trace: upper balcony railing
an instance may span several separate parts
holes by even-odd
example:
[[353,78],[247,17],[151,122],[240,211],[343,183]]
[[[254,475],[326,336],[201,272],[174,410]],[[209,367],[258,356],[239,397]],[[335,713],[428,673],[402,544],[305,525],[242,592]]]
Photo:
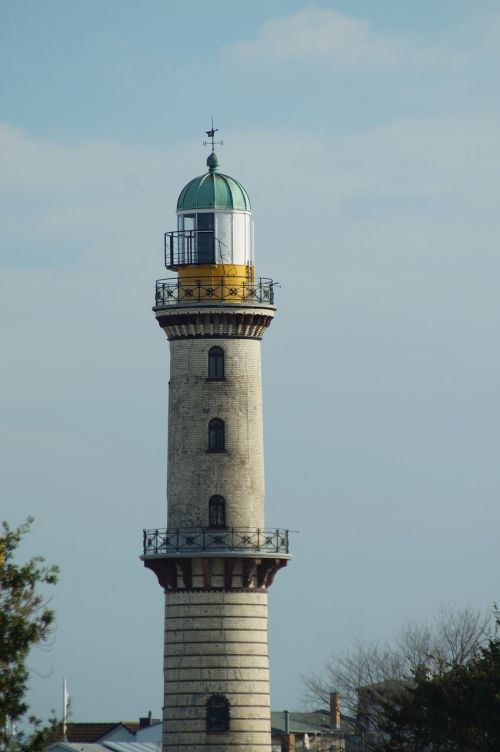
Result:
[[184,230],[165,232],[164,238],[165,265],[167,269],[176,269],[183,266],[189,265],[212,264],[216,263],[216,259],[220,254],[220,241],[216,238],[213,230],[192,230]]
[[215,276],[205,279],[185,279],[173,278],[156,280],[155,296],[156,306],[160,307],[182,303],[204,302],[202,303],[220,302],[274,305],[274,284],[272,280],[267,278],[259,278],[253,281],[245,277],[229,276]]
[[226,528],[222,529],[206,528],[182,529],[156,529],[143,531],[143,552],[145,557],[152,556],[171,555],[177,553],[221,552],[222,553],[243,552],[250,553],[254,552],[284,554],[289,554],[289,530],[265,529]]

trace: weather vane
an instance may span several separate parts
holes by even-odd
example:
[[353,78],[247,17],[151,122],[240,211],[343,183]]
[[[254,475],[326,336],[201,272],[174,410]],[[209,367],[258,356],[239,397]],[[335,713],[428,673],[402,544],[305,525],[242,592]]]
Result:
[[203,141],[204,147],[210,143],[212,149],[213,153],[215,145],[224,145],[222,140],[218,142],[214,140],[216,132],[218,132],[218,128],[214,128],[213,115],[212,117],[212,125],[211,129],[207,130],[206,133],[210,140],[211,141]]

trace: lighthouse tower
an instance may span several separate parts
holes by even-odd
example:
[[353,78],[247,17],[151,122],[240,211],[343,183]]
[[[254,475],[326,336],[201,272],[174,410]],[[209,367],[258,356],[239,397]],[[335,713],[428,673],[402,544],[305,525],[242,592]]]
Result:
[[178,276],[157,281],[155,315],[170,343],[167,515],[167,529],[144,530],[143,565],[154,571],[166,595],[164,662],[163,752],[203,752],[211,750],[239,750],[243,752],[271,752],[267,622],[268,614],[267,595],[275,574],[289,560],[288,531],[266,528],[264,518],[264,461],[260,341],[275,314],[272,280],[255,277],[253,254],[251,204],[247,193],[238,181],[219,172],[213,130],[207,132],[213,147],[207,161],[208,171],[185,185],[177,202],[177,230],[165,233],[165,266]]

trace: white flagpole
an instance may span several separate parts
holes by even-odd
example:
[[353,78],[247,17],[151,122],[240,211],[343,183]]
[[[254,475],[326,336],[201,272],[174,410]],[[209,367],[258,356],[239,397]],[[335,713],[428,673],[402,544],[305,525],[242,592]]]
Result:
[[65,676],[63,679],[63,741],[67,741],[67,717],[68,701],[67,682]]

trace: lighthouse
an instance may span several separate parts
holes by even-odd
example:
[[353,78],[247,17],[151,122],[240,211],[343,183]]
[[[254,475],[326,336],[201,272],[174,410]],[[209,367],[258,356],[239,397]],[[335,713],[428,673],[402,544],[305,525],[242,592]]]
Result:
[[168,407],[167,506],[166,528],[144,531],[142,560],[156,575],[165,594],[163,752],[204,752],[235,749],[244,752],[271,752],[268,635],[268,592],[276,573],[290,558],[287,530],[266,528],[264,513],[264,465],[261,354],[261,341],[275,314],[273,280],[255,276],[251,202],[242,184],[219,171],[213,128],[207,132],[212,148],[207,160],[207,171],[184,186],[177,201],[177,229],[164,234],[165,267],[176,276],[156,281],[154,314],[170,345],[170,370]]

